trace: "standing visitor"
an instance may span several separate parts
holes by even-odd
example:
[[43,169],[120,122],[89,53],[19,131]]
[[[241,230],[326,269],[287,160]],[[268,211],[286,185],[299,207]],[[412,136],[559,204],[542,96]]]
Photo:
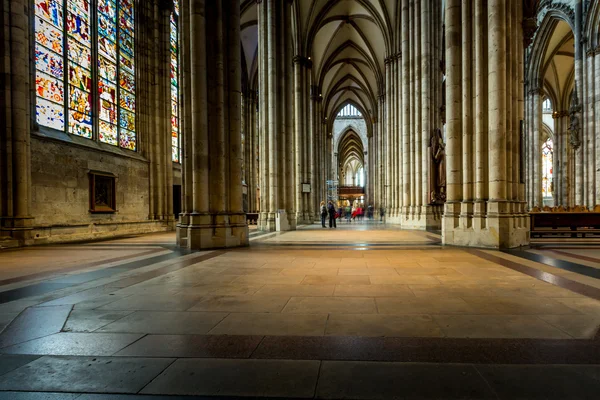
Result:
[[335,206],[334,206],[332,201],[330,200],[328,204],[329,224],[329,228],[337,228],[336,223],[336,211]]
[[320,210],[321,218],[322,228],[326,228],[325,222],[328,212],[324,201],[321,201],[320,206]]

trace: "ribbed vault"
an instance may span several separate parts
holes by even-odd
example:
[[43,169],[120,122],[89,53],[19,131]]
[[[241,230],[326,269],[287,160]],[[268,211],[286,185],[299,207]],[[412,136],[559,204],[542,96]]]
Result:
[[559,111],[568,110],[569,107],[570,97],[574,82],[574,36],[570,26],[563,20],[555,21],[553,33],[548,42],[545,55],[543,60],[541,73],[544,83],[544,91],[548,97],[550,97],[555,108],[554,111]]
[[243,75],[247,78],[248,88],[257,89],[257,85],[258,63],[257,65],[258,49],[258,20],[256,0],[244,0],[241,5],[241,26],[242,58],[244,68]]
[[384,77],[384,61],[393,44],[391,32],[396,20],[398,2],[391,0],[298,0],[295,1],[296,25],[301,28],[297,31],[296,44],[298,54],[304,54],[311,58],[313,79],[323,98],[323,111],[328,120],[332,123],[340,109],[347,103],[354,104],[368,121],[376,114],[378,94],[383,93]]
[[356,174],[359,168],[364,166],[364,150],[362,141],[359,135],[353,129],[349,129],[344,133],[343,133],[340,139],[337,151],[338,155],[340,176],[347,174],[349,166],[353,174]]

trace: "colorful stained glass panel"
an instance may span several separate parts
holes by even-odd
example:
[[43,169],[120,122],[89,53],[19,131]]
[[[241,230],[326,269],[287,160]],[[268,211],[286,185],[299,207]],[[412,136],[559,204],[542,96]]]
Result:
[[116,104],[117,100],[116,88],[116,84],[104,81],[105,80],[100,80],[98,90],[100,99]]
[[135,112],[135,97],[134,95],[123,90],[121,90],[120,93],[120,103],[119,103],[122,108],[132,112]]
[[170,59],[171,75],[171,117],[172,139],[172,160],[175,162],[180,162],[180,141],[181,139],[179,133],[179,96],[178,83],[179,79],[178,62],[178,27],[177,22],[178,8],[178,4],[175,4],[176,8],[176,12],[170,15],[170,51],[171,55]]
[[79,16],[87,20],[88,20],[89,12],[89,1],[87,0],[68,0],[68,9],[72,11]]
[[116,32],[117,30],[116,25],[113,20],[101,13],[98,13],[98,31],[99,35],[109,38],[112,42],[116,41]]
[[98,49],[100,54],[104,55],[110,59],[114,61],[116,61],[117,53],[116,44],[105,37],[99,37],[98,44]]
[[119,37],[119,41],[120,49],[125,52],[129,57],[133,56],[134,48],[134,42],[132,37],[123,30],[120,30]]
[[36,75],[36,91],[38,96],[55,102],[60,104],[64,103],[64,88],[62,80],[59,80],[49,75],[42,73],[38,71]]
[[177,132],[173,132],[172,135],[172,161],[175,162],[180,162],[179,151],[179,140]]
[[35,53],[36,67],[39,71],[44,72],[48,74],[53,76],[58,79],[62,79],[64,75],[63,57],[43,47],[36,43],[35,49]]
[[35,0],[35,14],[45,19],[53,24],[58,28],[62,28],[63,24],[63,15],[62,0]]
[[92,89],[92,84],[91,73],[87,70],[78,65],[73,63],[69,63],[69,84],[73,87],[77,88],[84,91],[90,92]]
[[98,0],[98,11],[106,15],[110,20],[115,21],[116,19],[116,5],[114,1],[115,0]]
[[119,121],[119,125],[120,127],[128,130],[133,131],[135,130],[135,116],[134,114],[123,109],[121,109],[120,112]]
[[110,123],[116,125],[117,121],[117,109],[116,104],[110,102],[105,100],[101,100],[100,105],[100,119]]
[[90,46],[90,30],[88,21],[85,18],[78,14],[76,16],[73,12],[69,11],[67,13],[67,33],[73,37],[81,43],[86,46]]
[[82,45],[71,37],[68,37],[68,59],[88,70],[92,69],[91,68],[91,49],[86,47]]
[[128,73],[124,71],[121,71],[120,76],[120,87],[130,92],[135,92],[135,80],[133,75]]
[[59,28],[38,17],[35,18],[36,42],[50,49],[59,54],[62,54],[63,50],[63,37],[62,33]]
[[131,4],[131,7],[126,7],[125,3],[132,3],[129,1],[121,0],[119,10],[119,25],[121,30],[124,30],[130,33],[134,32],[134,23],[133,18],[131,14],[128,13],[131,11],[124,11],[129,9],[129,8],[133,9],[133,5]]
[[69,108],[84,114],[91,114],[91,93],[83,91],[75,87],[71,86],[69,96]]
[[41,125],[60,130],[65,130],[65,121],[64,108],[62,105],[58,104],[42,99],[38,98],[36,106],[37,122]]
[[87,138],[92,138],[92,120],[91,115],[82,113],[78,111],[74,110],[69,110],[69,133]]
[[101,120],[99,123],[99,137],[100,141],[113,145],[118,145],[117,136],[117,126],[106,122]]
[[115,64],[111,62],[107,59],[101,56],[100,55],[98,62],[98,71],[99,77],[110,82],[116,83],[117,75],[117,69]]
[[124,130],[126,129],[120,129],[120,146],[127,149],[132,150],[136,150],[136,136],[135,132]]
[[120,56],[120,64],[121,68],[131,73],[134,73],[134,64],[132,58],[131,58],[127,55],[125,53],[121,53]]

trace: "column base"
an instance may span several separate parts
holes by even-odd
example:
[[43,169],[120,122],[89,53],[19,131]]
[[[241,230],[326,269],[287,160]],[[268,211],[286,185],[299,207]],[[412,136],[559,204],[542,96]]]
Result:
[[443,209],[441,205],[424,205],[426,206],[402,207],[396,216],[392,216],[387,219],[388,223],[400,225],[403,229],[426,230],[441,230],[442,216]]
[[177,242],[178,246],[194,250],[217,249],[224,248],[243,247],[248,246],[248,228],[246,222],[246,216],[244,213],[234,214],[192,214],[180,216],[180,220],[177,226]]
[[[273,232],[277,231],[277,218],[278,213],[272,212],[262,212],[259,216],[258,226],[257,229],[264,232]],[[280,225],[279,231],[291,231],[296,230],[297,224],[297,216],[292,213],[286,213],[287,217],[287,226],[284,224]]]
[[495,249],[521,247],[529,244],[529,217],[524,211],[525,203],[517,202],[504,202],[490,201],[486,203],[478,201],[470,204],[460,203],[446,203],[442,227],[442,241],[444,245],[493,248]]
[[34,239],[33,230],[33,225],[34,217],[0,217],[0,247],[13,247],[24,246],[33,244]]

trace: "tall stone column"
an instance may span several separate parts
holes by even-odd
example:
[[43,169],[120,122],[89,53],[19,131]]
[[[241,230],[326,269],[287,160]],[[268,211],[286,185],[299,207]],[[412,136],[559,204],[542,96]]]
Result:
[[256,197],[256,189],[257,185],[256,180],[257,173],[256,156],[256,140],[257,136],[256,111],[256,92],[251,89],[247,89],[243,95],[243,122],[245,139],[244,148],[244,165],[245,179],[247,190],[247,200],[248,212],[253,213],[257,212]]
[[173,210],[173,167],[171,151],[170,60],[170,15],[173,10],[173,2],[166,0],[154,0],[146,3],[139,14],[141,29],[150,31],[145,34],[140,35],[141,46],[145,47],[148,71],[143,76],[149,80],[149,89],[146,93],[147,99],[139,106],[148,120],[142,132],[147,136],[147,148],[143,152],[149,160],[150,184],[150,202],[149,219],[166,221],[171,227],[174,221]]
[[402,105],[402,113],[401,118],[402,122],[401,137],[401,143],[403,152],[402,157],[402,199],[403,213],[407,213],[407,208],[410,204],[411,182],[411,168],[410,133],[412,120],[411,119],[411,105],[410,98],[411,94],[410,81],[410,25],[409,21],[410,9],[410,4],[409,0],[402,0],[401,25],[401,51],[402,57],[401,61],[403,78],[402,83],[401,101]]
[[470,228],[472,223],[473,205],[473,186],[472,171],[474,155],[473,120],[473,95],[472,97],[473,80],[471,60],[473,59],[473,50],[472,25],[474,21],[473,14],[473,3],[469,0],[462,0],[462,19],[463,23],[462,36],[462,106],[462,187],[461,220],[465,228]]
[[447,74],[446,85],[446,161],[447,198],[445,205],[443,224],[443,241],[447,244],[455,243],[458,239],[457,230],[459,223],[460,203],[462,199],[461,176],[460,170],[462,165],[461,160],[462,145],[461,140],[462,131],[461,126],[462,99],[461,86],[461,57],[462,37],[461,28],[462,24],[461,17],[461,0],[449,0],[446,2],[445,17],[446,67]]
[[393,194],[392,185],[394,184],[393,179],[393,170],[392,153],[393,149],[392,134],[392,124],[391,120],[392,106],[392,80],[391,59],[389,56],[386,60],[385,67],[386,78],[385,82],[386,86],[386,93],[389,94],[385,106],[385,136],[384,145],[385,159],[384,163],[385,179],[385,191],[384,189],[385,202],[386,216],[393,216]]
[[[489,0],[487,4],[471,3],[458,0],[446,1],[447,114],[447,200],[443,224],[443,240],[444,244],[490,247],[495,248],[520,246],[528,242],[528,219],[524,211],[523,192],[515,182],[520,175],[520,150],[517,126],[523,117],[523,91],[517,89],[513,82],[516,78],[522,85],[522,74],[518,72],[523,43],[521,6],[517,0]],[[457,205],[471,190],[462,191],[472,175],[461,173],[461,168],[472,171],[474,162],[477,169],[485,168],[484,158],[488,158],[488,174],[479,171],[477,192],[479,207],[473,225],[464,220],[470,218],[469,213],[459,212]],[[474,84],[477,95],[478,113],[476,119],[476,159],[464,159],[465,139],[458,134],[471,129],[471,118],[462,119],[472,112],[472,88]],[[461,52],[462,28],[468,29],[474,23],[477,28],[482,20],[487,20],[481,40],[475,39],[475,51]],[[475,68],[475,75],[464,66],[478,65],[477,60],[485,60],[485,64]],[[487,137],[487,146],[483,146],[483,138]]]
[[0,66],[0,74],[2,81],[0,99],[0,162],[2,166],[0,173],[0,243],[4,241],[28,245],[32,241],[31,232],[33,221],[31,214],[31,166],[30,143],[30,128],[32,121],[31,110],[30,55],[30,17],[32,2],[25,0],[10,0],[3,2],[0,17],[2,22],[1,27],[3,31],[0,47],[3,62]]
[[487,60],[485,56],[486,45],[484,24],[487,19],[486,11],[481,2],[475,2],[474,11],[474,53],[475,69],[474,73],[475,106],[475,133],[474,150],[475,154],[474,165],[475,169],[474,202],[473,211],[474,225],[480,228],[485,226],[486,205],[486,200],[488,196],[487,187],[488,158],[487,155],[487,134],[488,126],[486,117],[487,109],[487,96],[488,90],[487,67]]
[[184,148],[186,160],[192,159],[193,200],[191,213],[176,226],[178,231],[187,230],[186,234],[178,234],[179,246],[194,249],[226,248],[248,245],[248,230],[242,205],[242,186],[241,103],[240,0],[224,0],[216,4],[207,4],[206,0],[190,0],[189,15],[189,25],[181,28],[189,31],[189,41],[184,41],[184,46],[190,46],[191,80],[191,127],[185,134],[192,137],[191,147]]
[[306,179],[306,170],[307,166],[306,157],[308,151],[305,141],[308,129],[306,129],[305,121],[307,121],[308,111],[305,107],[304,97],[307,90],[304,74],[304,67],[309,60],[305,57],[296,55],[293,59],[294,65],[294,93],[295,99],[294,104],[295,140],[295,187],[300,189],[296,191],[296,218],[298,224],[306,223],[306,217],[305,213],[306,209],[306,197],[302,192],[301,188]]
[[595,117],[594,100],[595,96],[594,77],[594,64],[593,51],[588,50],[585,59],[585,87],[583,99],[584,105],[584,109],[587,110],[585,127],[586,133],[586,163],[587,169],[585,178],[586,182],[586,197],[585,202],[588,207],[592,207],[595,205],[596,181],[595,176],[597,172],[595,167],[597,160],[595,155],[596,141],[595,128],[596,130]]
[[595,200],[594,201],[595,205],[600,204],[600,128],[600,45],[594,49],[594,69],[593,67],[595,100],[594,102],[595,130],[595,176],[596,188],[594,196]]
[[533,147],[532,161],[533,183],[533,202],[532,206],[542,206],[542,182],[541,159],[541,145],[542,113],[541,90],[539,87],[534,89],[532,93],[533,111],[532,117],[533,119],[533,137],[532,141]]
[[294,115],[295,99],[293,94],[294,86],[293,60],[291,38],[291,9],[288,1],[270,0],[260,0],[258,4],[259,44],[258,71],[262,139],[260,148],[261,174],[265,181],[261,183],[261,211],[259,219],[259,229],[265,231],[274,231],[276,227],[276,216],[279,210],[286,210],[290,230],[295,229],[297,216],[296,202],[297,180],[295,173],[296,154],[295,149]]

